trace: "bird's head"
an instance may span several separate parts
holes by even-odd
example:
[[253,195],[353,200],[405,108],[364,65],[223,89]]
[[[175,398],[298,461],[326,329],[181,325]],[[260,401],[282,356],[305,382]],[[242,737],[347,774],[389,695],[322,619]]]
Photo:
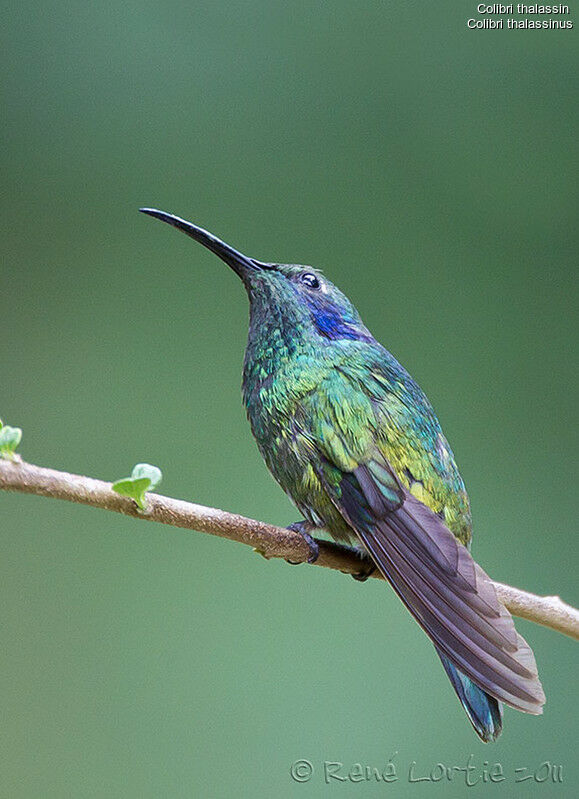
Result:
[[242,280],[248,293],[251,305],[252,327],[268,327],[272,324],[314,335],[326,341],[349,340],[371,340],[371,335],[363,323],[357,311],[347,297],[318,270],[308,266],[262,262],[244,255],[207,231],[176,216],[152,208],[141,208],[142,212],[159,219],[181,230],[220,257]]

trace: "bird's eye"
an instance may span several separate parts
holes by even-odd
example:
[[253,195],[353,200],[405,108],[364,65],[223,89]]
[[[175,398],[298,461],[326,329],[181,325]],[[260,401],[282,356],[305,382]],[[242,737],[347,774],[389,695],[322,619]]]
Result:
[[302,273],[300,276],[300,281],[304,284],[310,288],[315,289],[320,288],[320,283],[318,279],[315,274],[309,273]]

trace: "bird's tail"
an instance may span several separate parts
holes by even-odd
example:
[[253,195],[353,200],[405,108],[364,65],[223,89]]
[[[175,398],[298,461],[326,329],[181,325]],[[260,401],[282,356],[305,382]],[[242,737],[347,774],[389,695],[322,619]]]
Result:
[[481,739],[486,743],[496,741],[502,730],[502,704],[495,698],[484,691],[452,664],[450,660],[436,647],[438,653],[446,672],[459,699],[466,712],[473,727]]

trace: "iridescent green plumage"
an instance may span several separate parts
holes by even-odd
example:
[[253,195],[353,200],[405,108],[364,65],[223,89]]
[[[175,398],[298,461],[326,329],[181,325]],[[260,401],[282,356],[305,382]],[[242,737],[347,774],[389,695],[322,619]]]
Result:
[[427,398],[403,367],[373,338],[349,300],[316,269],[293,265],[267,264],[245,257],[202,229],[158,210],[143,210],[181,229],[219,255],[242,278],[250,299],[250,326],[244,365],[243,396],[254,437],[270,471],[310,524],[366,550],[434,644],[451,681],[475,729],[484,741],[495,740],[502,727],[501,700],[525,712],[540,713],[544,698],[531,649],[517,633],[509,613],[500,605],[490,579],[470,557],[471,519],[467,494],[450,448]]
[[249,288],[251,300],[250,328],[244,366],[243,395],[255,439],[272,474],[309,520],[317,518],[336,537],[352,539],[352,532],[321,487],[315,468],[324,460],[336,465],[337,471],[326,468],[330,481],[339,483],[339,470],[349,472],[379,453],[392,465],[401,483],[443,518],[456,537],[467,545],[471,537],[471,522],[468,498],[450,448],[427,398],[395,358],[370,336],[348,299],[317,271],[307,267],[307,274],[315,274],[332,306],[348,321],[351,337],[320,335],[316,321],[320,303],[305,303],[296,295],[294,278],[304,273],[304,267],[280,265],[274,270],[264,270]]

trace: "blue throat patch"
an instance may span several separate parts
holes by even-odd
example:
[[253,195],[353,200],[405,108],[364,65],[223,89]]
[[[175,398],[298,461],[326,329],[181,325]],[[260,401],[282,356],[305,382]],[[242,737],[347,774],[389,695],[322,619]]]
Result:
[[333,309],[314,307],[311,308],[313,320],[316,328],[321,335],[331,340],[347,339],[354,340],[369,340],[367,333],[360,330],[345,321],[337,310],[332,313]]

